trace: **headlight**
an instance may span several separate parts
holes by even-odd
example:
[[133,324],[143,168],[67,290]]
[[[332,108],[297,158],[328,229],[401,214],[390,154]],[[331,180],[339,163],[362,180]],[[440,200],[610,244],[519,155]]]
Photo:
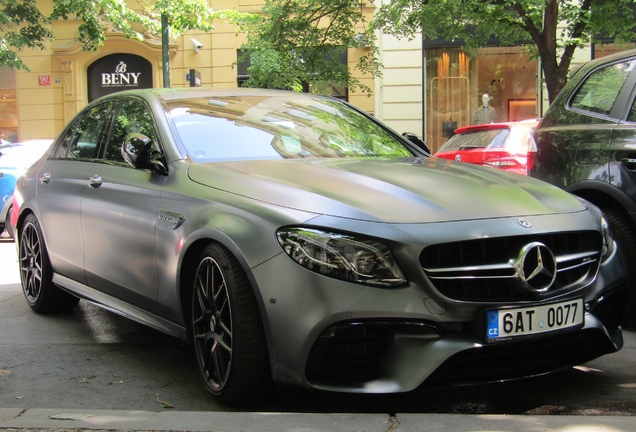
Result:
[[286,254],[303,267],[326,276],[357,283],[376,286],[396,286],[407,282],[396,263],[389,247],[381,243],[348,235],[312,229],[288,228],[280,230],[277,234],[278,240]]
[[601,217],[601,230],[603,243],[602,248],[602,254],[601,261],[603,262],[607,259],[614,253],[615,249],[615,243],[612,237],[611,232],[609,225],[607,221],[604,217]]

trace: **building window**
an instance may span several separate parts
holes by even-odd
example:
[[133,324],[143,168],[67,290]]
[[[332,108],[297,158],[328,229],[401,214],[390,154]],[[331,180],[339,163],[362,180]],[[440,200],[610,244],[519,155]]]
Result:
[[622,51],[629,50],[636,48],[636,43],[611,43],[603,44],[597,43],[592,45],[592,58],[599,58],[611,55]]
[[[537,63],[526,54],[521,47],[489,47],[479,49],[476,58],[470,58],[460,46],[451,48],[427,48],[424,53],[426,60],[426,103],[427,109],[426,140],[433,152],[439,148],[456,127],[460,127],[484,121],[499,122],[515,121],[537,117]],[[479,112],[484,104],[487,99],[487,113]]]
[[[341,100],[348,101],[348,89],[346,86],[338,85],[334,83],[326,83],[322,82],[316,83],[311,83],[303,82],[303,92],[308,93],[316,92],[329,95]],[[237,57],[239,60],[237,63],[237,83],[238,87],[243,87],[245,83],[250,77],[248,70],[250,63],[249,59],[242,59],[242,50],[237,50]],[[348,64],[346,49],[343,54],[339,56],[339,61],[346,65]],[[317,92],[316,87],[321,90]]]
[[16,75],[14,70],[8,67],[0,67],[0,139],[5,142],[18,142],[18,111],[17,102],[16,79]]

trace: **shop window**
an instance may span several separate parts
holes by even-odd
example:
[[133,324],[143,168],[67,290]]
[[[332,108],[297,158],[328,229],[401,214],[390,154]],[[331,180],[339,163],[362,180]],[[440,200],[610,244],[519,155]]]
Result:
[[[426,61],[426,140],[433,152],[442,145],[455,128],[483,122],[500,122],[515,121],[537,117],[537,63],[524,53],[522,47],[495,47],[481,48],[473,59],[459,47],[451,48],[426,48],[424,54]],[[485,103],[488,109],[484,112],[480,112]]]
[[16,75],[14,70],[8,67],[0,67],[0,139],[4,142],[18,142],[18,113],[16,83]]

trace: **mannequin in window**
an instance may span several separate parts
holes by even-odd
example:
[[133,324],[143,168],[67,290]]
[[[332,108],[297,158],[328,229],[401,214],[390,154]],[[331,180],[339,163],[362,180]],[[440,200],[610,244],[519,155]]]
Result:
[[485,93],[482,97],[482,104],[475,112],[473,120],[473,124],[480,124],[491,123],[496,122],[496,110],[488,105],[491,98],[489,94]]

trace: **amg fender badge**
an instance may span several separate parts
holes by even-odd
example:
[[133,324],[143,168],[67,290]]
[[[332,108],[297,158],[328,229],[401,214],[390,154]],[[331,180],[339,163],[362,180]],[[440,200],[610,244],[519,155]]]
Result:
[[161,210],[159,212],[159,219],[160,225],[174,230],[181,226],[185,220],[185,218],[183,215],[167,211]]

